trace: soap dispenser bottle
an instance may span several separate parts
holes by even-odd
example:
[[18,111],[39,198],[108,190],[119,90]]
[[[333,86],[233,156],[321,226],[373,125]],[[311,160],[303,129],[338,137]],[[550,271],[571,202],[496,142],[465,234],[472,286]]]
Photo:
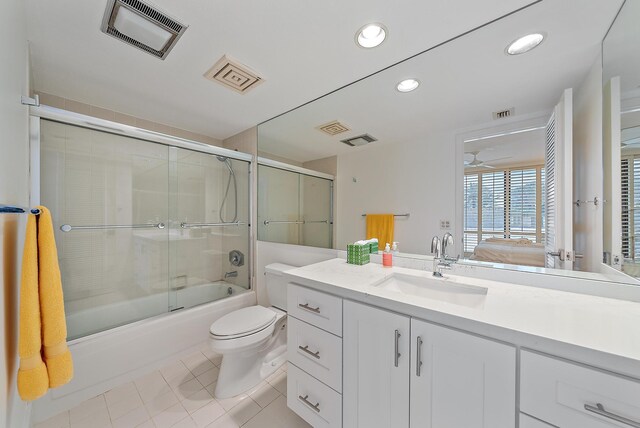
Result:
[[392,255],[390,245],[389,243],[386,243],[384,251],[382,256],[383,266],[384,267],[392,267]]
[[391,250],[392,254],[396,254],[395,255],[399,254],[398,242],[394,241],[392,245]]

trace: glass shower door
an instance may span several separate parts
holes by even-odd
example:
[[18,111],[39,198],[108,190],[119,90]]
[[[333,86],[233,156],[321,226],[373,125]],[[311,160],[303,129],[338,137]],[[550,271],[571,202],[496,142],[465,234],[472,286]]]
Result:
[[175,147],[170,147],[170,203],[169,253],[170,310],[187,308],[226,297],[249,288],[249,163],[214,155]]
[[333,206],[332,202],[333,184],[331,180],[305,175],[300,175],[301,208],[303,223],[301,226],[300,245],[328,248],[332,248],[333,235],[332,214]]
[[168,150],[167,146],[113,134],[41,119],[40,170],[41,203],[49,208],[52,214],[62,279],[69,340],[77,338],[167,312],[168,296],[168,276],[167,261],[168,239],[166,225],[168,221]]
[[264,241],[293,244],[299,244],[301,218],[300,213],[300,182],[298,173],[284,170],[263,165],[259,165],[258,184],[258,223],[259,239]]

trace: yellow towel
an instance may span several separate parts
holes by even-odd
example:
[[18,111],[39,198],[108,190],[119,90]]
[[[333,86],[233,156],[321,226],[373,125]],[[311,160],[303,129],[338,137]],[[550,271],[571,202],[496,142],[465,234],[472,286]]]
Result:
[[384,250],[385,244],[387,243],[391,244],[393,242],[394,234],[394,214],[368,214],[366,217],[366,239],[378,238],[379,250]]
[[19,354],[21,359],[18,377],[18,389],[22,399],[28,401],[34,400],[45,394],[48,388],[58,387],[69,382],[73,376],[73,365],[71,355],[66,343],[66,324],[61,280],[50,211],[40,205],[40,216],[29,215],[23,260],[20,313]]

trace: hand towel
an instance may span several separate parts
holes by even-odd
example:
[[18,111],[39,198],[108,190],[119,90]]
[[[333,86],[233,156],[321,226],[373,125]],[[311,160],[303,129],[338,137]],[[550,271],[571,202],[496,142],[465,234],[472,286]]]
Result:
[[41,357],[41,322],[38,277],[38,260],[37,221],[36,216],[29,214],[28,219],[23,254],[21,279],[19,325],[19,340],[18,349],[20,360],[20,365],[17,378],[17,386],[20,397],[26,401],[32,401],[44,395],[48,389],[49,383],[47,369]]
[[50,388],[61,386],[69,382],[73,376],[73,365],[71,355],[66,343],[67,333],[61,277],[51,215],[47,208],[40,206],[40,213],[38,223],[38,246],[40,297],[44,357],[48,372]]
[[367,214],[366,219],[366,239],[378,238],[379,248],[383,249],[386,243],[392,244],[394,236],[394,214]]
[[20,313],[19,352],[21,360],[18,376],[18,389],[22,399],[28,401],[34,400],[45,394],[48,388],[58,387],[69,382],[73,375],[73,365],[71,355],[66,343],[66,323],[61,279],[50,211],[41,205],[39,216],[29,215],[23,260]]

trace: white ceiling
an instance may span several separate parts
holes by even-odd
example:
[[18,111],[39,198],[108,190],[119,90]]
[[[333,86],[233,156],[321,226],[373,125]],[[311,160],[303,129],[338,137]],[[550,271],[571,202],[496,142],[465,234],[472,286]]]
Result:
[[[602,40],[621,5],[621,0],[546,0],[449,43],[384,71],[258,127],[260,151],[271,153],[301,162],[366,149],[374,144],[396,144],[408,141],[424,141],[431,144],[451,143],[433,136],[505,122],[492,120],[492,111],[515,107],[516,115],[510,120],[517,121],[549,110],[556,104],[564,88],[577,88],[598,58]],[[547,38],[539,47],[528,53],[512,57],[503,53],[507,44],[521,35],[537,31],[547,32]],[[332,120],[339,120],[350,127],[351,131],[331,137],[313,128]],[[351,148],[338,141],[367,132],[380,140],[365,147]],[[414,92],[402,94],[395,90],[396,82],[408,77],[417,77],[423,84]]]
[[[219,138],[226,138],[267,119],[527,4],[533,0],[405,0],[401,3],[385,0],[333,0],[315,1],[281,0],[274,2],[260,0],[232,1],[210,0],[150,0],[153,4],[190,26],[164,62],[99,32],[107,0],[27,0],[28,25],[34,89]],[[255,70],[266,80],[249,94],[241,95],[207,80],[202,76],[225,53]],[[389,28],[389,38],[378,48],[365,51],[354,44],[354,32],[363,25],[375,21],[384,23]]]

